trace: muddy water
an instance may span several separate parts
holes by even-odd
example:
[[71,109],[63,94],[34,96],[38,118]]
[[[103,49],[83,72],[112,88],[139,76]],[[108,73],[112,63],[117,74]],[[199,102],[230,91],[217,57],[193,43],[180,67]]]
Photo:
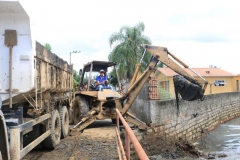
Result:
[[[206,154],[212,154],[209,156],[213,156],[217,159],[226,160],[240,160],[240,117],[238,117],[225,123],[220,125],[217,129],[209,133],[207,137],[205,137],[198,141],[194,144],[200,151]],[[227,156],[225,157],[220,157],[222,156]]]

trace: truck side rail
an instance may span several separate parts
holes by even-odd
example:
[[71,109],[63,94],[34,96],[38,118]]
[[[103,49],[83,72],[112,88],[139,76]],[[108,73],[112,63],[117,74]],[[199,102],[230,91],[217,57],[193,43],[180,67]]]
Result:
[[[10,156],[11,158],[8,159],[17,160],[22,159],[23,157],[35,147],[50,135],[50,130],[48,130],[36,139],[26,146],[27,147],[22,148],[23,138],[23,132],[40,123],[52,117],[50,113],[47,114],[45,114],[37,118],[31,120],[27,122],[21,124],[21,123],[15,126],[11,126],[9,127],[10,141],[9,146],[11,147],[8,147],[10,151],[9,150]],[[21,122],[22,116],[19,119],[18,117],[18,122]],[[22,111],[22,107],[18,107],[20,108],[18,109]],[[4,114],[0,115],[3,116],[3,115]],[[0,140],[1,142],[1,138]]]

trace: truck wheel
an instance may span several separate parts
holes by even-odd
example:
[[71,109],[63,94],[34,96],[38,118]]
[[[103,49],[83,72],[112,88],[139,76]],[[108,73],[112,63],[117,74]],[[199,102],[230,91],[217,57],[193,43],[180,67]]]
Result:
[[68,111],[69,115],[69,125],[72,125],[74,123],[74,119],[73,110],[72,108],[69,108],[69,113]]
[[61,131],[61,122],[59,112],[56,110],[54,110],[52,116],[52,118],[50,122],[51,123],[50,126],[50,135],[44,140],[44,144],[46,149],[51,149],[49,150],[55,149],[56,146],[60,143]]
[[69,116],[68,111],[66,106],[60,106],[60,112],[61,128],[61,138],[64,138],[68,136],[69,132]]
[[88,103],[87,103],[85,98],[80,96],[76,96],[73,103],[73,110],[74,120],[74,124],[76,124],[82,119],[83,115],[87,113],[89,110],[89,108]]

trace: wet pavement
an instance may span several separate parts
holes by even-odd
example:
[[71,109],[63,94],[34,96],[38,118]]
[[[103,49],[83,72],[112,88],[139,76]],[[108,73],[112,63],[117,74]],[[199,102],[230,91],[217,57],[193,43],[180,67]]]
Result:
[[220,125],[217,129],[211,132],[205,137],[198,141],[194,144],[197,148],[199,150],[203,153],[210,156],[215,157],[215,159],[228,160],[240,160],[240,117],[238,117],[225,123]]

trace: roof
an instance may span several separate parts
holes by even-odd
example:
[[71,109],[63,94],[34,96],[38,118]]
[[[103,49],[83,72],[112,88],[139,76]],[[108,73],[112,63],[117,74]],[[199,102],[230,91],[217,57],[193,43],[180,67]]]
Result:
[[[232,77],[236,76],[236,75],[229,72],[223,70],[219,68],[190,68],[193,70],[197,73],[203,77]],[[158,68],[157,70],[163,74],[168,77],[174,77],[172,76],[176,75],[178,74],[171,69],[169,68]],[[182,68],[188,72],[186,73],[188,73],[193,76],[196,76],[196,74],[192,72],[189,68]]]
[[97,61],[93,60],[95,61],[89,62],[86,64],[84,66],[86,72],[89,72],[91,67],[91,64],[93,64],[92,72],[93,71],[98,72],[102,69],[105,71],[107,71],[107,68],[113,66],[117,64],[115,62],[103,61]]

